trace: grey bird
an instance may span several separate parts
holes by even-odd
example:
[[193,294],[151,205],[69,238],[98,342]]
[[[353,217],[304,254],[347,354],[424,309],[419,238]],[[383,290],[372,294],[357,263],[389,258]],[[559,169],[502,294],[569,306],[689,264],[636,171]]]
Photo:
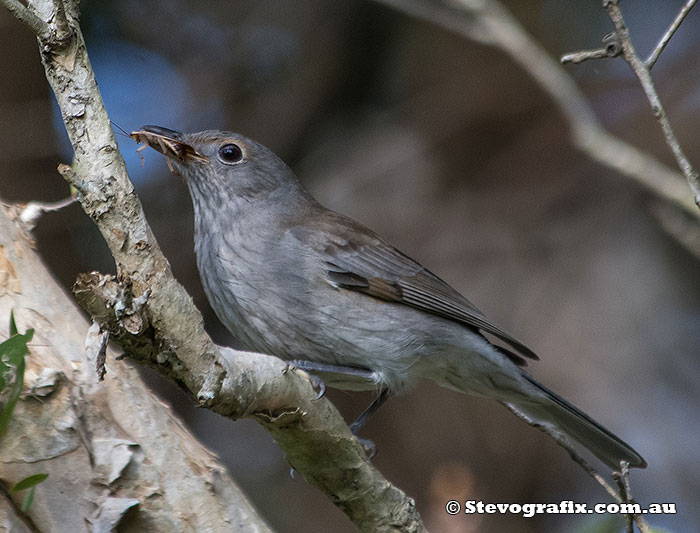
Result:
[[[317,375],[329,386],[350,390],[377,390],[379,396],[351,427],[354,434],[389,395],[403,392],[424,378],[463,393],[495,399],[526,419],[580,444],[608,466],[618,471],[622,460],[634,467],[646,468],[647,462],[629,445],[567,401],[539,383],[523,370],[525,358],[538,359],[532,351],[485,317],[477,307],[435,275],[359,223],[320,205],[306,190],[290,168],[268,148],[240,134],[216,130],[187,134],[156,126],[144,126],[130,137],[164,154],[172,171],[185,179],[193,202],[195,218],[195,250],[202,283],[210,304],[226,328],[249,349],[275,355]],[[489,342],[484,332],[501,342]]]

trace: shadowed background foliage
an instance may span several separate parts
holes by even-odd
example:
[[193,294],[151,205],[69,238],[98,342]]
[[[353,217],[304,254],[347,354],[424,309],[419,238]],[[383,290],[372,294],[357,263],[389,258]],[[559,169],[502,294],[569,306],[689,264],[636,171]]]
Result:
[[[700,439],[700,288],[697,259],[665,234],[652,213],[656,200],[619,175],[595,164],[569,144],[567,126],[541,88],[503,54],[377,4],[363,1],[128,1],[82,2],[83,31],[110,117],[128,131],[149,123],[181,130],[230,129],[262,141],[283,157],[323,204],[361,220],[468,296],[492,319],[537,351],[543,359],[529,370],[634,445],[650,463],[649,469],[632,473],[634,496],[641,502],[677,502],[678,516],[648,517],[651,524],[682,532],[700,528],[698,443]],[[426,383],[380,410],[362,434],[378,443],[377,467],[393,482],[415,498],[428,528],[437,531],[607,531],[623,522],[588,516],[447,516],[443,508],[448,499],[511,502],[607,501],[607,496],[555,445],[492,402],[467,398]],[[70,149],[39,61],[34,37],[5,11],[0,13],[0,194],[5,201],[56,200],[67,196],[67,187],[55,170],[57,162],[70,162]],[[281,531],[351,531],[351,524],[324,496],[300,479],[290,479],[284,458],[264,430],[249,420],[232,423],[198,408],[174,387],[148,372],[146,378],[224,461],[271,525]],[[192,210],[185,186],[169,173],[161,156],[146,151],[142,166],[130,138],[119,143],[151,224],[177,276],[193,296],[215,341],[236,345],[210,310],[200,286],[192,249]],[[623,60],[591,62],[569,68],[608,129],[674,165],[640,88]],[[692,12],[654,69],[654,77],[677,134],[691,161],[700,164],[700,73],[697,68],[700,14]],[[64,286],[70,286],[78,273],[90,270],[114,271],[112,260],[92,222],[75,206],[43,216],[36,231],[38,248]],[[612,26],[597,2],[505,2],[528,31],[554,55],[595,45]],[[682,3],[643,1],[623,6],[635,45],[646,54]],[[370,396],[330,391],[329,396],[350,420],[367,404]]]

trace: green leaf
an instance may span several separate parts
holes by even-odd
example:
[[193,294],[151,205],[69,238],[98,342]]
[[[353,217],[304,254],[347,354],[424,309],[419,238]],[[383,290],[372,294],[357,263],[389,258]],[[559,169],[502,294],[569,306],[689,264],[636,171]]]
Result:
[[16,334],[0,344],[0,392],[12,381],[14,381],[14,377],[17,373],[17,368],[20,363],[24,361],[24,356],[27,351],[27,346],[28,338],[24,335]]
[[24,498],[21,505],[21,509],[23,513],[27,513],[32,505],[35,493],[35,487],[31,487],[31,488],[27,494]]
[[31,488],[46,480],[49,474],[43,473],[29,476],[20,481],[16,484],[10,489],[10,493],[14,493]]
[[7,387],[11,386],[8,397],[4,404],[0,406],[0,437],[2,436],[8,424],[13,411],[22,391],[25,366],[25,355],[28,351],[27,344],[33,337],[33,329],[29,329],[23,335],[16,332],[16,327],[12,314],[10,328],[13,334],[10,338],[0,344],[0,393]]
[[14,336],[14,335],[18,334],[18,332],[15,321],[14,317],[14,313],[12,309],[11,311],[10,320],[10,337]]

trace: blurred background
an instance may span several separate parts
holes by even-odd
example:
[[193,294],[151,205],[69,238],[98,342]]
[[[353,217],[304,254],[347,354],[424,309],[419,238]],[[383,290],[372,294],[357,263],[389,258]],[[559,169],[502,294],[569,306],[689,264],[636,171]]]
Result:
[[[632,472],[633,495],[642,503],[675,502],[677,516],[646,516],[653,526],[679,532],[700,530],[700,271],[697,257],[663,230],[656,215],[658,200],[621,175],[595,163],[571,146],[566,122],[541,87],[505,54],[372,1],[264,1],[123,0],[82,2],[82,29],[110,117],[128,132],[148,123],[180,130],[229,129],[263,141],[287,161],[322,204],[361,220],[466,295],[494,321],[541,354],[529,371],[632,444],[649,462],[648,470]],[[414,497],[428,529],[449,532],[622,531],[620,517],[475,515],[448,516],[443,509],[448,499],[508,502],[610,501],[605,492],[545,436],[519,421],[494,402],[470,398],[427,384],[387,403],[367,425],[362,435],[375,441],[379,451],[373,462],[388,479]],[[5,11],[0,12],[0,195],[5,202],[62,199],[69,193],[55,166],[71,160],[71,150],[41,67],[34,37]],[[223,461],[268,522],[278,531],[353,531],[351,523],[322,494],[298,477],[291,480],[285,459],[268,434],[252,421],[231,422],[194,406],[192,400],[153,373],[144,371],[146,379]],[[207,328],[217,342],[237,345],[215,318],[201,289],[192,248],[192,209],[185,185],[169,173],[162,156],[147,150],[142,165],[132,140],[122,137],[119,144],[151,225],[176,274],[204,314]],[[620,58],[567,67],[607,129],[676,167],[629,66]],[[700,11],[691,13],[654,68],[654,78],[681,143],[696,166],[700,165],[700,71],[698,62]],[[599,1],[504,1],[529,34],[554,56],[596,46],[612,26]],[[114,272],[113,262],[95,227],[77,205],[43,216],[35,232],[39,250],[61,283],[69,288],[80,271]],[[636,46],[646,56],[684,2],[643,0],[622,5]],[[372,400],[369,395],[330,391],[328,395],[350,422]]]

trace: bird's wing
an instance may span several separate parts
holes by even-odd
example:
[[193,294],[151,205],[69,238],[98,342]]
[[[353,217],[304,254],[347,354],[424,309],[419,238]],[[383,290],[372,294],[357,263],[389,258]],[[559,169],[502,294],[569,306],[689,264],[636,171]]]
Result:
[[[438,277],[355,221],[326,210],[323,216],[315,220],[313,233],[304,231],[304,241],[323,257],[329,282],[340,288],[361,292],[385,300],[400,303],[465,324],[499,338],[525,357],[539,359],[534,352],[487,319],[477,307]],[[504,353],[516,362],[525,363],[518,356],[504,349]]]

